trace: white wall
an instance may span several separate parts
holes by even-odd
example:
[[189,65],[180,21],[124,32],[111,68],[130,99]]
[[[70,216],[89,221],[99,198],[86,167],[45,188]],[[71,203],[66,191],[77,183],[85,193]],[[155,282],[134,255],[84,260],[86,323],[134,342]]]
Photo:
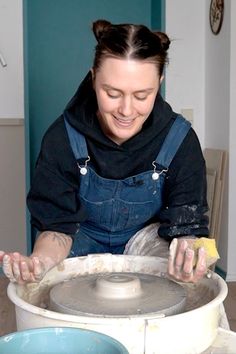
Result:
[[169,64],[166,71],[166,98],[176,112],[180,112],[184,109],[189,109],[193,110],[193,126],[199,137],[202,146],[204,145],[205,131],[205,51],[205,37],[204,33],[205,29],[205,9],[203,5],[206,0],[166,0],[166,31],[172,41],[169,52]]
[[166,32],[173,40],[170,51],[170,63],[166,73],[166,98],[175,110],[180,111],[185,108],[193,109],[194,127],[199,137],[202,147],[225,149],[229,152],[229,184],[227,180],[225,190],[221,231],[221,236],[219,244],[219,251],[221,258],[217,265],[227,273],[227,280],[236,280],[236,264],[235,260],[236,244],[234,240],[236,213],[236,189],[234,181],[236,180],[236,167],[233,163],[236,159],[236,124],[234,116],[236,111],[235,90],[236,71],[234,63],[236,62],[236,25],[234,20],[236,15],[236,1],[225,0],[225,8],[224,19],[221,31],[217,36],[212,34],[209,24],[209,16],[210,0],[166,0]]
[[[205,131],[205,142],[206,146],[230,151],[229,142],[230,120],[230,5],[231,1],[225,1],[224,16],[222,27],[220,33],[217,35],[213,35],[207,21],[205,34],[206,38],[206,100],[205,104],[206,108]],[[229,210],[228,199],[229,187],[227,178],[226,186],[224,196],[222,221],[219,244],[219,249],[221,257],[217,265],[222,269],[228,273],[229,271],[227,263],[230,250],[228,246],[229,233],[228,229],[229,221],[228,214]],[[206,1],[207,9],[209,9],[210,4],[210,0]]]
[[23,27],[22,4],[22,0],[0,0],[0,51],[7,65],[3,67],[0,62],[0,119],[19,119],[24,117],[24,84],[23,77]]
[[[225,1],[224,16],[222,27],[220,33],[217,35],[212,34],[209,24],[208,17],[207,19],[205,29],[206,45],[205,49],[206,73],[206,87],[205,104],[206,108],[205,129],[205,139],[207,146],[228,150],[229,146],[229,121],[230,75],[230,0]],[[206,11],[208,11],[210,4],[210,0],[206,0]]]
[[26,228],[25,197],[26,193],[25,186],[25,140],[24,113],[23,70],[23,23],[22,0],[0,0],[0,51],[8,65],[4,67],[0,62],[0,249],[7,251],[19,251],[26,254]]
[[235,65],[236,61],[236,20],[235,22],[236,14],[236,0],[231,0],[231,7],[229,16],[228,20],[230,21],[230,96],[229,94],[230,100],[230,118],[229,141],[229,152],[230,150],[229,159],[229,208],[228,241],[228,251],[227,270],[228,268],[227,276],[227,280],[232,281],[236,281],[236,227],[235,229],[236,223],[236,172],[236,121],[235,117],[236,113],[236,69]]

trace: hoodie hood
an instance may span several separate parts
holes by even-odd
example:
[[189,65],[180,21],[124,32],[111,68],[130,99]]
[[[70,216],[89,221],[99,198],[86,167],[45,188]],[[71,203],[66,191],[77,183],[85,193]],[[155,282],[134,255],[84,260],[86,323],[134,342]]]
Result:
[[160,94],[157,94],[153,110],[143,126],[142,130],[136,135],[125,142],[121,145],[118,145],[104,135],[96,115],[97,109],[97,105],[96,94],[93,88],[91,71],[90,71],[82,82],[74,95],[65,108],[64,114],[70,124],[88,139],[99,145],[102,145],[112,150],[128,149],[130,151],[143,148],[166,128],[169,124],[172,118],[176,115],[172,110],[169,104],[163,100]]

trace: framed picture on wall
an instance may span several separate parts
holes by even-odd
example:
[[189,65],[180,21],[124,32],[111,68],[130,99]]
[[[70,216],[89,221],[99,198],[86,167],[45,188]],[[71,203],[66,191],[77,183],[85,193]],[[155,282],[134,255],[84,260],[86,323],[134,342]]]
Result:
[[210,7],[209,16],[210,26],[213,33],[213,34],[217,35],[220,31],[222,26],[224,14],[224,0],[211,0]]

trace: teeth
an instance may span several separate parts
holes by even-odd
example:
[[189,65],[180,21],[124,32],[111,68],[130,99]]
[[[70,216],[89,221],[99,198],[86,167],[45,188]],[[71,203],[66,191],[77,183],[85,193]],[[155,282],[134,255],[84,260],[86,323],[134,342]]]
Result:
[[131,120],[123,120],[117,119],[122,123],[131,123],[133,121]]
[[132,119],[124,119],[126,120],[115,117],[116,119],[122,123],[130,123],[134,120]]

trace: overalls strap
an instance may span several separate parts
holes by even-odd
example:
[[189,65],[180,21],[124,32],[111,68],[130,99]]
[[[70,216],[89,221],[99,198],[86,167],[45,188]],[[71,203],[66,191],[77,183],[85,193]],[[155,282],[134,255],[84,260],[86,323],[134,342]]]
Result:
[[78,131],[71,126],[64,115],[64,120],[66,128],[70,142],[71,147],[73,151],[75,157],[77,161],[80,159],[87,159],[88,157],[88,153],[86,141],[84,136]]
[[191,128],[191,124],[185,119],[180,115],[178,115],[173,124],[168,134],[165,139],[160,151],[156,159],[156,163],[166,168],[168,168],[170,165],[178,149],[182,143],[190,128]]
[[[182,143],[190,128],[191,128],[191,124],[185,119],[180,115],[178,115],[171,128],[166,138],[165,139],[161,149],[156,159],[156,163],[166,168],[168,168],[174,157],[178,149]],[[65,116],[64,117],[65,125],[67,130],[71,146],[76,160],[82,159],[86,159],[88,157],[88,153],[86,141],[84,136],[78,131],[71,126],[68,122]]]

